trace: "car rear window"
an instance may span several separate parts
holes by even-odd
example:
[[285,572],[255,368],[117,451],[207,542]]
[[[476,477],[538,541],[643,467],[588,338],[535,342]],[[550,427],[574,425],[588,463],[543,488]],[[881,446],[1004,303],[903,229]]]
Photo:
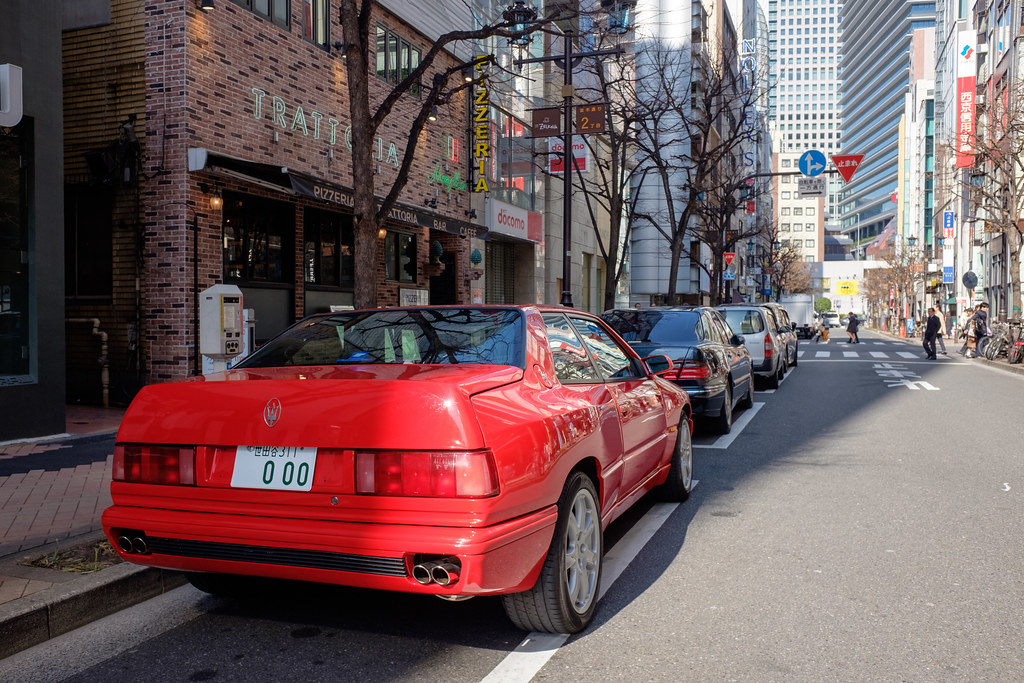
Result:
[[525,367],[524,322],[518,310],[496,309],[431,308],[427,309],[396,309],[342,312],[305,319],[277,336],[235,367],[274,367],[364,364],[492,364]]
[[738,334],[742,335],[759,333],[764,331],[764,320],[758,311],[737,309],[726,309],[721,311],[734,334]]
[[662,311],[650,309],[641,310],[611,311],[604,313],[601,317],[627,342],[671,343],[676,342],[696,342],[700,339],[696,330],[700,315],[695,311]]

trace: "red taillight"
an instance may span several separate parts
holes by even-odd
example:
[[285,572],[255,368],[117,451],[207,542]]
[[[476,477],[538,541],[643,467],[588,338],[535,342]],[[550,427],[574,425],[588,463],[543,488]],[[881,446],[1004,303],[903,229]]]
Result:
[[694,360],[688,360],[684,361],[678,361],[677,372],[675,368],[671,371],[675,379],[705,379],[711,377],[711,371],[709,366],[705,362]]
[[384,451],[380,452],[356,452],[356,492],[362,494],[400,496],[445,497],[486,497],[498,494],[498,482],[491,455],[489,451],[451,452]]
[[140,483],[182,485],[195,485],[195,451],[193,447],[116,444],[114,450],[112,476],[113,480]]
[[773,356],[773,344],[771,336],[767,333],[764,339],[764,354],[765,358],[769,358]]

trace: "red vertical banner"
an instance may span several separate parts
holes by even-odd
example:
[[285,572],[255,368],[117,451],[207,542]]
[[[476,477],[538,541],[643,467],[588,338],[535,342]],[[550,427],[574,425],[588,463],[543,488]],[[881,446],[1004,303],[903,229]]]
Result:
[[974,166],[975,142],[975,99],[977,60],[975,51],[976,31],[963,31],[958,33],[958,50],[956,76],[957,81],[956,128],[956,168],[969,168]]

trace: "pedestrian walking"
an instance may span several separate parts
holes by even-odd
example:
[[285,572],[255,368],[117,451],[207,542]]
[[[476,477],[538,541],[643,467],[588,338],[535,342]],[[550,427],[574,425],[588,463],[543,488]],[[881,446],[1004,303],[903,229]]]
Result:
[[859,321],[854,313],[850,312],[848,320],[847,331],[849,338],[848,343],[860,343],[858,333]]
[[939,329],[937,335],[937,340],[939,348],[941,349],[940,353],[947,356],[947,351],[944,342],[944,338],[946,327],[945,317],[938,302],[936,302],[935,310],[935,314],[939,321]]
[[822,315],[820,326],[817,334],[815,340],[824,343],[829,343],[829,338],[830,322],[828,316]]
[[977,357],[979,345],[982,339],[990,334],[987,322],[988,312],[988,303],[981,303],[967,323],[968,341],[966,357],[971,358]]
[[936,340],[941,329],[941,324],[934,308],[930,307],[928,310],[928,316],[925,327],[923,345],[927,359],[933,360],[937,360],[936,349]]

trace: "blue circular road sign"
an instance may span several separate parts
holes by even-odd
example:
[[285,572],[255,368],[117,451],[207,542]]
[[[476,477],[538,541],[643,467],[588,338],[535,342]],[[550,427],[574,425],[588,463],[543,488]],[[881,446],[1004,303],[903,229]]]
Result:
[[801,155],[799,162],[799,168],[802,174],[809,177],[813,177],[822,173],[826,167],[826,159],[823,153],[817,150],[810,150]]

